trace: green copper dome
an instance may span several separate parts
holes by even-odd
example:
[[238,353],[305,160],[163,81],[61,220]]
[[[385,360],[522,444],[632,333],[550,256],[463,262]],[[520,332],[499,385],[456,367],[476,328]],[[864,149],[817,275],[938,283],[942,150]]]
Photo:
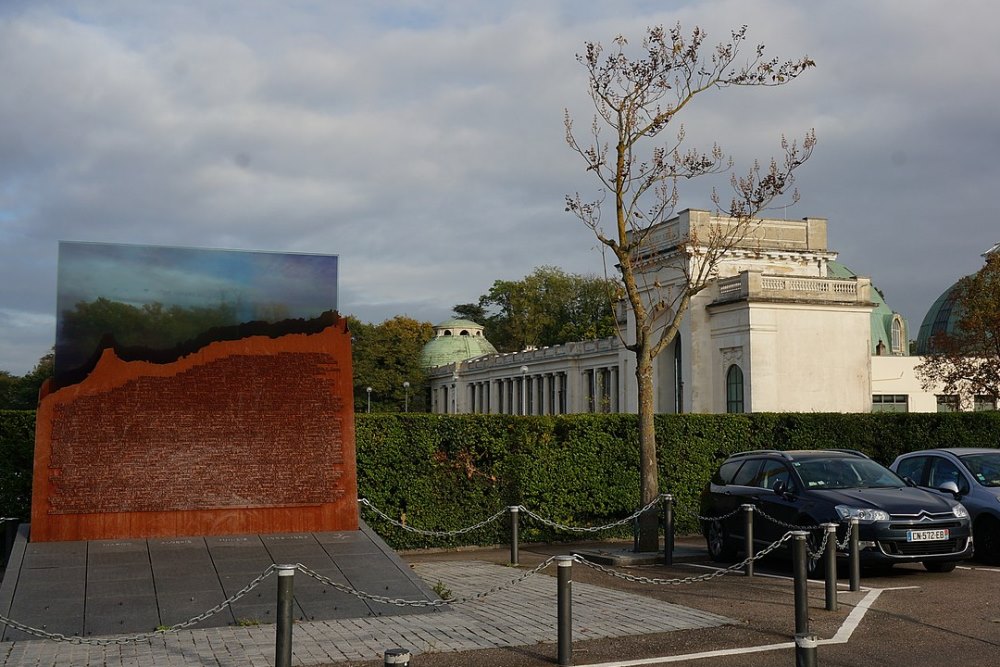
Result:
[[[875,306],[870,316],[871,336],[871,354],[879,354],[878,346],[881,341],[885,351],[881,354],[893,354],[893,327],[895,321],[899,329],[896,334],[896,344],[900,347],[896,354],[907,354],[906,326],[905,322],[885,301],[880,291],[873,286],[871,299]],[[852,270],[838,262],[830,261],[827,266],[828,277],[833,278],[849,279],[859,277]]]
[[917,354],[921,355],[928,354],[931,350],[931,343],[934,337],[940,334],[950,334],[954,332],[955,327],[961,316],[960,308],[956,304],[957,289],[958,283],[956,282],[937,298],[928,311],[921,324],[917,341]]
[[451,319],[435,326],[435,336],[424,347],[421,354],[421,364],[424,368],[445,365],[487,355],[497,354],[497,349],[483,336],[483,326],[469,320],[461,319]]

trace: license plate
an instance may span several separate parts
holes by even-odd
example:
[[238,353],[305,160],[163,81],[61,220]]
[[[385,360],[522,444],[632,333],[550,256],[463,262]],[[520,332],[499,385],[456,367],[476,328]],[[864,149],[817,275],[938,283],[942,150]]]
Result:
[[933,530],[915,530],[907,531],[907,542],[930,541],[949,540],[949,529],[935,529]]

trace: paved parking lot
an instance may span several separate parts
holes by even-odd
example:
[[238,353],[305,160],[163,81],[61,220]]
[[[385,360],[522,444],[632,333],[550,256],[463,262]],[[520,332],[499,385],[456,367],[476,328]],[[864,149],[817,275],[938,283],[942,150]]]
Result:
[[[1000,664],[1000,596],[1000,568],[981,567],[971,562],[948,574],[931,574],[918,565],[898,566],[882,574],[864,574],[861,592],[848,592],[846,578],[842,578],[838,612],[825,611],[823,581],[809,583],[811,630],[823,641],[818,650],[818,663],[824,667],[872,664],[938,667],[950,665],[975,667]],[[583,667],[619,667],[661,664],[722,667],[750,667],[794,664],[794,611],[789,562],[777,559],[758,564],[754,578],[730,575],[700,584],[659,586],[624,581],[579,565],[573,566],[573,579],[724,616],[736,622],[706,628],[587,641],[574,636],[574,664]],[[551,642],[512,649],[495,649],[459,654],[439,653],[415,656],[412,666],[532,667],[555,664],[556,646]],[[632,574],[663,578],[685,577],[705,572],[714,566],[705,557],[667,567],[661,565],[620,568]],[[521,548],[521,564],[526,566],[560,551],[558,547]],[[417,564],[459,557],[455,553],[405,555],[405,560]],[[510,555],[504,550],[475,552],[475,557],[505,564]],[[700,549],[702,542],[693,537],[681,542]],[[376,667],[381,662],[357,662],[350,667]],[[460,557],[473,557],[466,551]]]
[[[657,585],[626,580],[574,563],[574,664],[580,667],[620,667],[658,664],[732,666],[794,665],[794,608],[788,563],[779,560],[758,564],[756,577],[749,579],[735,573],[697,584]],[[839,611],[825,612],[823,582],[810,585],[811,630],[820,638],[819,665],[904,664],[909,667],[951,665],[995,665],[1000,644],[1000,569],[967,565],[949,574],[930,574],[918,566],[901,566],[881,575],[864,577],[862,592],[841,591]],[[415,650],[412,667],[532,667],[556,663],[554,565],[526,582],[447,613],[296,624],[293,664],[381,667],[380,651],[397,645]],[[0,644],[0,663],[15,665],[273,665],[273,625],[251,628],[211,628],[187,631],[151,644],[123,648],[56,647],[41,641]],[[521,568],[506,568],[510,553],[505,549],[409,553],[403,558],[429,587],[440,586],[460,597],[486,591],[569,549],[562,546],[521,546]],[[692,556],[672,566],[654,565],[616,568],[633,575],[662,579],[688,577],[713,571],[698,539],[680,540]]]

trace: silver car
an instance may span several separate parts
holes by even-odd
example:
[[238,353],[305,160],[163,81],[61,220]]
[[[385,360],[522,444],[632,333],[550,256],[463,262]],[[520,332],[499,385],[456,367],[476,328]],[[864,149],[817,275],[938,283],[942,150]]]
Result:
[[897,457],[890,467],[899,475],[910,480],[918,486],[958,500],[966,507],[972,520],[976,559],[991,564],[1000,564],[1000,450],[989,448],[943,448],[911,452]]

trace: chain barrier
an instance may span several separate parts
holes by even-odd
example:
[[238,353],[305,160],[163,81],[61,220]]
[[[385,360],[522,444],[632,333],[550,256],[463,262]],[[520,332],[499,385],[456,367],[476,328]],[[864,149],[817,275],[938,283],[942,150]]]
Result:
[[301,563],[296,564],[296,568],[304,574],[341,592],[378,603],[402,607],[438,607],[465,603],[481,599],[491,594],[511,588],[545,569],[554,562],[557,556],[551,556],[536,567],[526,572],[521,576],[487,590],[468,597],[431,600],[410,600],[398,598],[393,598],[364,592],[335,581],[314,571]]
[[788,523],[771,516],[755,505],[754,512],[760,515],[764,518],[784,528],[791,530],[803,530],[808,531],[825,530],[825,526],[821,524],[813,525],[800,525]]
[[239,600],[253,590],[276,570],[276,565],[272,564],[265,569],[261,574],[233,595],[217,605],[202,613],[185,621],[152,632],[135,635],[111,638],[89,638],[77,636],[69,636],[59,633],[52,633],[26,625],[0,614],[0,624],[5,624],[9,627],[43,639],[66,643],[100,646],[122,645],[141,642],[163,635],[180,631],[198,623],[210,617],[219,612],[227,606]]
[[663,496],[662,495],[649,503],[644,507],[637,510],[629,516],[614,522],[600,526],[584,527],[570,526],[556,522],[541,516],[534,512],[523,506],[518,506],[518,509],[527,515],[545,525],[550,527],[569,532],[588,533],[593,533],[600,532],[626,524],[631,522],[660,502]]
[[573,556],[574,560],[588,567],[617,578],[636,583],[659,585],[680,585],[704,582],[729,573],[743,570],[747,564],[764,557],[779,548],[793,537],[792,532],[787,532],[779,539],[755,554],[750,555],[742,561],[725,568],[721,568],[707,574],[682,578],[664,579],[626,574],[596,563],[591,562],[578,555]]
[[744,511],[741,506],[736,508],[736,509],[724,515],[712,517],[708,516],[703,516],[696,513],[686,512],[687,517],[692,517],[701,522],[706,522],[723,521],[732,517]]
[[358,502],[363,505],[369,508],[384,520],[404,530],[415,533],[427,536],[444,537],[450,537],[465,534],[481,528],[491,523],[501,517],[507,510],[503,509],[474,525],[451,531],[425,530],[406,525],[394,519],[376,507],[371,502],[364,498],[360,498]]
[[[522,505],[514,506],[520,511],[543,524],[550,527],[569,532],[594,533],[603,531],[629,523],[659,503],[666,494],[662,494],[655,499],[629,516],[614,522],[600,526],[586,527],[571,526],[559,523],[547,518],[543,517]],[[404,530],[425,536],[450,537],[468,533],[488,525],[502,516],[507,510],[506,508],[497,512],[479,523],[463,528],[450,531],[425,530],[406,525],[386,514],[364,498],[360,498],[358,502],[370,509],[386,521]]]

